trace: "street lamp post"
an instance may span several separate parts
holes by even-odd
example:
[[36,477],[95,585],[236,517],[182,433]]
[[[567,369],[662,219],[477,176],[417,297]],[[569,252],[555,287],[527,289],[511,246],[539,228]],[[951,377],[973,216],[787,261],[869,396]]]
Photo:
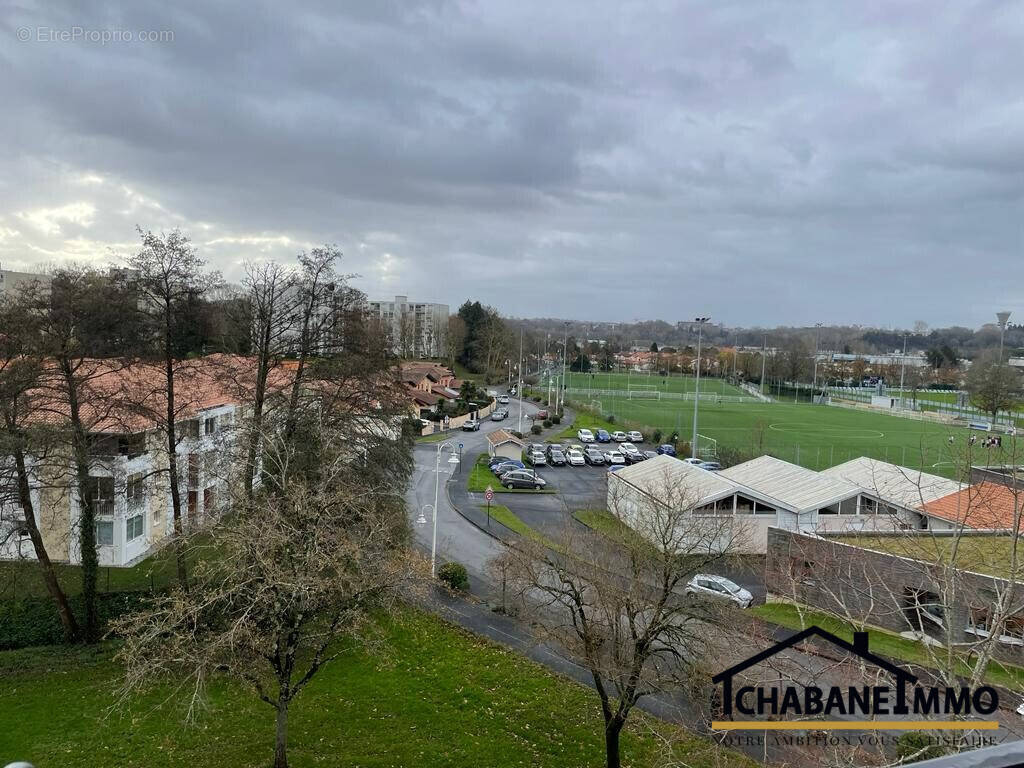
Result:
[[[436,451],[435,468],[435,498],[432,506],[433,518],[433,524],[431,554],[431,573],[432,579],[436,574],[437,530],[438,506],[439,498],[440,456],[443,450],[447,449],[452,452],[447,463],[459,465],[459,457],[454,451],[451,441],[446,441],[439,444]],[[421,511],[417,522],[426,522],[423,510],[427,505]]]
[[764,396],[765,388],[766,360],[766,334],[763,339],[762,356],[762,364],[760,386],[760,392]]
[[998,323],[1000,330],[999,364],[1002,365],[1003,357],[1004,336],[1009,316],[1012,312],[1006,311],[996,313]]
[[696,458],[697,448],[699,404],[699,392],[701,365],[701,354],[702,332],[703,325],[709,321],[711,317],[695,317],[698,328],[698,342],[696,364],[696,374],[694,400],[694,408],[693,427],[691,445],[691,457]]

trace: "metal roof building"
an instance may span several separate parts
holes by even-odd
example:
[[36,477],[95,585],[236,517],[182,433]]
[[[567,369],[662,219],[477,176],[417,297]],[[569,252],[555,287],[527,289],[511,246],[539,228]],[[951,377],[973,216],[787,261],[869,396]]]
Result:
[[877,497],[885,503],[917,511],[928,503],[960,491],[964,485],[953,480],[871,458],[861,457],[822,471],[820,475],[847,481]]
[[777,502],[779,506],[798,514],[809,513],[856,498],[861,494],[861,488],[839,477],[830,477],[818,472],[766,455],[720,471],[720,475]]

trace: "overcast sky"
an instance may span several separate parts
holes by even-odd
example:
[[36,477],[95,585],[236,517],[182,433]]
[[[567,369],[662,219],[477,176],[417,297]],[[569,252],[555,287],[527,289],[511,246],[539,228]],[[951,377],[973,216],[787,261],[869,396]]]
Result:
[[[1024,4],[1011,2],[965,3],[708,2],[371,0],[306,4],[146,2],[98,3],[0,0],[0,262],[5,269],[32,269],[71,258],[104,263],[135,248],[135,226],[187,231],[210,263],[237,280],[244,260],[289,259],[299,250],[329,241],[341,247],[358,286],[374,298],[399,294],[456,305],[473,296],[510,315],[615,320],[656,317],[672,321],[707,313],[728,325],[854,323],[887,326],[981,324],[1002,308],[1024,318]],[[174,40],[139,41],[141,30]]]

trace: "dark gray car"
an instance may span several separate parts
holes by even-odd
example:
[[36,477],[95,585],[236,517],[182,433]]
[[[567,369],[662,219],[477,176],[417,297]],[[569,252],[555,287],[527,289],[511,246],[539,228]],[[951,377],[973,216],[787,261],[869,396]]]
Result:
[[500,479],[501,484],[508,489],[530,489],[541,490],[546,485],[546,481],[537,475],[532,470],[516,470],[503,474]]

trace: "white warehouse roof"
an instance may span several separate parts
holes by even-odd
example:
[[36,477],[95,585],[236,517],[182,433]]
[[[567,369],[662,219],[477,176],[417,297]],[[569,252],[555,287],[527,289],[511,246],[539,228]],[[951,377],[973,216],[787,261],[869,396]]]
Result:
[[821,475],[848,481],[883,501],[911,509],[919,509],[922,505],[961,490],[963,486],[956,481],[867,457],[861,457],[822,471]]
[[780,506],[801,513],[817,510],[859,495],[862,489],[838,476],[830,476],[769,456],[765,455],[720,471],[720,475],[779,502]]
[[610,478],[625,482],[655,498],[660,498],[664,496],[663,490],[666,486],[686,488],[688,496],[694,505],[705,504],[740,490],[736,484],[724,478],[718,473],[708,471],[668,455],[662,455],[636,464],[630,465],[611,474]]

